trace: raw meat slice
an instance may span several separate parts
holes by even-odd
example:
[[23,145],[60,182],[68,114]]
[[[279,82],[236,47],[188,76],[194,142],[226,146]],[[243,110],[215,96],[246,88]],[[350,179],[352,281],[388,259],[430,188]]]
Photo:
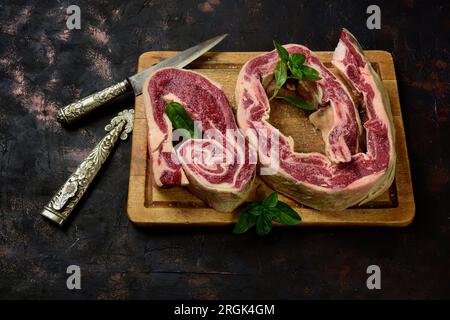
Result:
[[[156,72],[147,79],[144,85],[144,101],[148,126],[148,145],[154,183],[160,187],[187,185],[191,191],[217,210],[229,212],[246,200],[255,176],[256,162],[256,151],[245,139],[239,130],[235,122],[231,107],[224,93],[219,87],[204,76],[196,72],[174,68],[165,68]],[[183,142],[175,149],[172,143],[172,124],[165,112],[168,103],[173,101],[182,104],[186,111],[196,124],[205,138],[189,139]]]
[[344,30],[334,56],[334,63],[353,87],[363,96],[363,100],[369,118],[365,123],[367,153],[362,153],[359,149],[359,139],[362,132],[358,113],[347,87],[321,63],[316,55],[304,46],[293,44],[284,46],[290,54],[299,53],[306,55],[305,64],[317,70],[321,78],[317,83],[321,108],[310,116],[310,120],[321,130],[326,147],[325,152],[326,156],[320,153],[298,153],[294,151],[292,138],[285,136],[269,123],[270,104],[260,80],[272,73],[279,58],[277,52],[273,51],[254,58],[247,62],[240,71],[236,88],[236,100],[238,105],[237,118],[238,124],[250,141],[258,150],[259,161],[262,169],[271,169],[261,173],[261,178],[276,190],[304,204],[319,210],[342,210],[356,204],[361,204],[374,198],[386,190],[392,182],[395,170],[395,151],[393,126],[389,100],[380,79],[371,66],[353,36]]
[[366,134],[367,155],[375,162],[379,162],[377,165],[380,171],[384,171],[383,175],[375,182],[364,202],[370,201],[380,195],[389,188],[392,183],[395,176],[396,157],[395,142],[395,127],[394,127],[389,96],[378,74],[373,68],[370,62],[365,55],[361,46],[353,35],[348,30],[343,29],[338,45],[335,50],[333,56],[332,63],[339,71],[347,81],[355,92],[359,93],[362,97],[362,101],[369,120],[364,123]]

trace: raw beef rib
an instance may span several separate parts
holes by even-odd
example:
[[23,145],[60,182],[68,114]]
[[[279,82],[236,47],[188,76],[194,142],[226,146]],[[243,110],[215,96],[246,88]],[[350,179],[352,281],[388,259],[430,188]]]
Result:
[[273,51],[254,58],[246,63],[241,70],[237,81],[236,92],[236,100],[238,105],[237,118],[238,124],[250,141],[258,150],[259,161],[262,168],[271,168],[271,173],[260,176],[274,189],[304,204],[319,210],[342,210],[350,206],[367,202],[384,192],[391,184],[394,178],[396,157],[394,139],[394,131],[388,96],[379,77],[370,64],[357,41],[347,30],[343,30],[340,40],[333,57],[333,63],[354,91],[361,95],[368,119],[364,124],[367,152],[363,153],[360,149],[359,143],[362,133],[359,115],[350,93],[344,84],[337,78],[321,63],[316,55],[304,46],[293,44],[284,46],[290,54],[299,53],[306,55],[305,64],[316,69],[322,79],[317,82],[317,102],[319,109],[310,116],[310,120],[322,133],[325,144],[325,155],[318,153],[299,153],[294,151],[292,138],[285,136],[269,123],[270,105],[261,81],[272,73],[279,58],[277,52]]
[[[188,185],[188,189],[217,210],[227,212],[232,211],[239,205],[246,200],[255,176],[256,162],[256,151],[245,139],[237,127],[229,102],[221,89],[204,76],[192,71],[173,68],[165,68],[156,72],[146,80],[143,91],[145,108],[148,125],[148,146],[152,170],[152,177],[155,184],[160,187]],[[175,149],[172,143],[172,124],[165,112],[168,103],[173,101],[182,104],[187,112],[201,130],[204,138],[189,139],[183,142]]]

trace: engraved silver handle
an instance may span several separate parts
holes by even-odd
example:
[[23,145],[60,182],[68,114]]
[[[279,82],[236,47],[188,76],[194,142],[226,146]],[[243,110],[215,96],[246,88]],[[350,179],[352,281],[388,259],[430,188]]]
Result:
[[118,138],[125,140],[133,128],[134,109],[121,111],[105,128],[108,132],[105,137],[101,140],[77,169],[44,208],[41,214],[61,226],[67,221],[72,211],[83,195],[112,151]]
[[132,89],[127,79],[114,85],[97,92],[66,106],[59,109],[57,115],[57,121],[63,124],[71,124],[82,117],[104,105],[123,94]]

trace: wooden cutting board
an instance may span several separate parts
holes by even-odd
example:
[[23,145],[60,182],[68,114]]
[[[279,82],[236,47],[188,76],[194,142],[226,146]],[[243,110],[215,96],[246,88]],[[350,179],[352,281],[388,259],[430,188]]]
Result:
[[[181,226],[216,226],[234,224],[244,205],[232,213],[220,213],[209,207],[183,187],[169,188],[158,188],[152,185],[147,149],[147,125],[144,110],[142,94],[136,98],[134,128],[132,138],[132,149],[127,208],[129,220],[139,225],[150,226],[162,225]],[[376,199],[360,207],[351,208],[340,212],[319,211],[305,207],[284,196],[280,196],[281,200],[286,202],[300,214],[304,221],[298,226],[384,226],[401,227],[410,224],[415,214],[415,209],[407,151],[396,78],[392,56],[386,51],[367,51],[366,54],[380,75],[387,90],[390,98],[396,134],[397,164],[395,181],[388,191]],[[244,63],[260,53],[256,52],[209,52],[186,67],[200,72],[222,86],[232,106],[236,107],[234,96],[235,83],[239,72]],[[320,135],[309,122],[306,111],[276,101],[272,108],[270,121],[285,134],[294,137],[296,151],[308,152],[323,151],[323,143]],[[142,54],[139,59],[138,72],[178,53],[165,51],[155,51]],[[257,176],[250,201],[272,192]],[[333,52],[316,52],[323,63],[333,71],[330,63]]]

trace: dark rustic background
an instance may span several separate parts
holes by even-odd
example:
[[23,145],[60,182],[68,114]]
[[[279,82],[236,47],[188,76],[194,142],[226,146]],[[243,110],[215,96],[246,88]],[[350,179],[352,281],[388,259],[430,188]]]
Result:
[[[152,0],[140,1],[1,1],[0,9],[0,298],[87,299],[120,298],[161,299],[318,298],[450,298],[450,174],[449,129],[450,49],[450,3],[446,1],[269,1],[256,0],[242,1],[221,0],[195,1]],[[137,228],[127,220],[125,209],[130,155],[130,141],[121,143],[67,229],[61,230],[38,215],[42,207],[104,134],[103,128],[120,107],[87,120],[76,130],[63,129],[55,121],[55,113],[58,107],[122,79],[134,71],[139,54],[148,50],[181,50],[210,37],[227,31],[230,35],[216,50],[242,51],[271,50],[271,39],[305,44],[315,50],[334,50],[342,26],[349,28],[366,48],[388,50],[394,57],[406,130],[417,208],[416,219],[410,227],[399,229],[378,229],[286,228],[275,230],[271,236],[261,237],[251,234],[236,236],[231,234],[231,228]],[[373,3],[380,5],[382,12],[382,29],[373,31],[366,29],[366,7]],[[66,267],[72,264],[80,265],[82,272],[82,290],[69,291],[66,287]],[[366,288],[366,266],[378,264],[382,271],[382,290],[370,291]],[[79,5],[82,13],[81,30],[67,30],[65,9],[71,4]]]

